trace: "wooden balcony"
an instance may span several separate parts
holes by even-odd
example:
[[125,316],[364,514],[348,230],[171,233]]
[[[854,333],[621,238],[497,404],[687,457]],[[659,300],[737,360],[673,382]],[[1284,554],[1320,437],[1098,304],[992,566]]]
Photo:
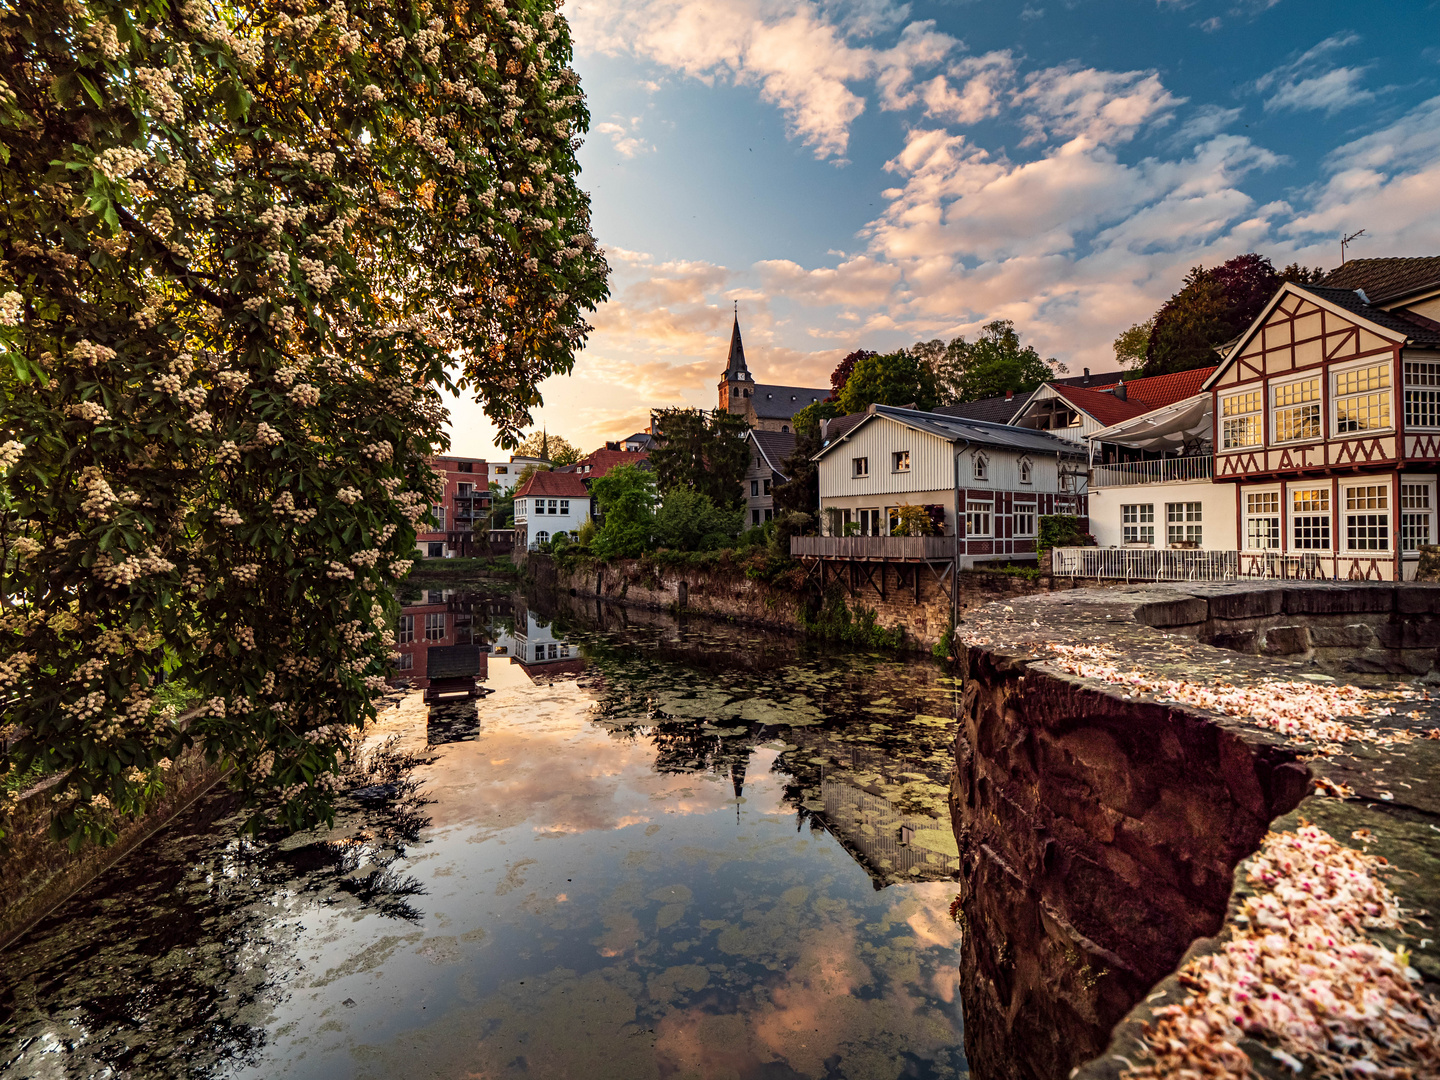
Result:
[[809,537],[797,536],[791,538],[791,555],[797,558],[843,561],[909,562],[939,563],[953,561],[956,550],[955,537],[946,536],[885,536]]

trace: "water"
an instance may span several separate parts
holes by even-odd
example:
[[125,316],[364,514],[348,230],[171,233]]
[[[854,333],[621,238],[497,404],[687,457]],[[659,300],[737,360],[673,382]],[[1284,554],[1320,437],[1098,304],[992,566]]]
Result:
[[287,838],[238,839],[236,808],[219,795],[126,861],[103,885],[78,897],[0,959],[0,1071],[8,1077],[526,1077],[643,1078],[952,1077],[964,1073],[955,926],[949,917],[956,854],[946,806],[955,688],[927,661],[815,652],[794,642],[726,628],[682,628],[667,622],[583,630],[496,597],[421,596],[415,652],[424,652],[425,613],[440,643],[485,642],[485,697],[424,707],[414,692],[383,726],[390,754],[348,799],[334,829]]

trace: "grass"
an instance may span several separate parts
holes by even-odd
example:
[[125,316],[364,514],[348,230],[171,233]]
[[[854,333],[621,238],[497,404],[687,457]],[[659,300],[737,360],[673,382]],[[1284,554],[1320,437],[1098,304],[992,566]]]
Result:
[[519,569],[508,556],[486,557],[437,559],[417,559],[409,574],[409,579],[424,578],[449,580],[462,576],[481,575],[515,577],[519,575]]

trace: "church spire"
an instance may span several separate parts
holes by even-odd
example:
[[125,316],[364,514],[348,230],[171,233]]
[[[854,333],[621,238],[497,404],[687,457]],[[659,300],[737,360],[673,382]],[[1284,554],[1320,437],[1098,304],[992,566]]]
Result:
[[744,378],[748,378],[749,374],[745,359],[742,337],[738,323],[738,299],[735,303],[735,309],[730,346],[724,377],[727,381],[733,379],[738,375]]

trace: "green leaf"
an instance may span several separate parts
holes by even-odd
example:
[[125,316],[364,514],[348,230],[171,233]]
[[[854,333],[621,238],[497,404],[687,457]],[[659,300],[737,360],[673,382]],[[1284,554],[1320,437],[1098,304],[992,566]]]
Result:
[[98,90],[90,80],[83,74],[76,72],[76,77],[97,106],[104,108],[104,101],[102,96]]

